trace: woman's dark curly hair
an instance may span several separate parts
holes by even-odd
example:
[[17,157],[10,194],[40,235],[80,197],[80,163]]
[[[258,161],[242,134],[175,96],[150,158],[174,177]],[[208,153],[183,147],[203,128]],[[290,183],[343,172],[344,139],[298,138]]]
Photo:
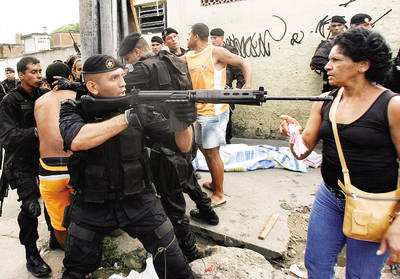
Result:
[[371,31],[363,27],[357,27],[344,32],[336,36],[334,41],[334,45],[338,45],[342,51],[342,54],[351,58],[353,62],[370,61],[370,68],[365,72],[366,79],[379,83],[383,83],[389,75],[392,65],[392,55],[390,47],[379,33]]

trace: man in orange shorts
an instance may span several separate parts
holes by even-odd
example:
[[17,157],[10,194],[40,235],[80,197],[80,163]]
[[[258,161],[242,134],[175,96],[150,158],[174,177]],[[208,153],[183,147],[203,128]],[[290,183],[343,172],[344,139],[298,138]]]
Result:
[[58,61],[48,66],[46,70],[46,78],[53,89],[39,98],[35,103],[34,114],[37,126],[38,135],[40,143],[40,165],[39,169],[40,189],[41,195],[45,202],[48,213],[50,217],[55,236],[60,245],[64,250],[66,239],[66,229],[62,225],[65,207],[69,205],[72,188],[68,186],[69,176],[67,166],[67,162],[71,152],[67,152],[63,151],[63,142],[59,130],[59,124],[60,102],[66,99],[75,99],[75,92],[64,90],[54,90],[53,82],[56,80],[56,76],[66,77],[72,80],[72,75],[67,65]]

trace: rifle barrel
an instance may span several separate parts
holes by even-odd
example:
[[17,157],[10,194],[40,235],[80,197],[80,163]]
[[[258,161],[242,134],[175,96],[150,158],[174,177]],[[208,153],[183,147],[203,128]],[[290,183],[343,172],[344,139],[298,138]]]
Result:
[[266,101],[271,100],[289,100],[302,101],[306,100],[311,101],[332,101],[334,97],[330,96],[267,96],[265,97]]
[[231,103],[240,104],[259,105],[263,102],[270,100],[316,101],[329,101],[333,100],[333,96],[267,96],[267,91],[233,89],[225,90],[218,90],[211,89],[207,90],[193,90],[181,91],[177,90],[171,91],[138,91],[134,93],[140,101],[144,102],[162,100],[174,103],[179,102],[192,101],[202,103]]

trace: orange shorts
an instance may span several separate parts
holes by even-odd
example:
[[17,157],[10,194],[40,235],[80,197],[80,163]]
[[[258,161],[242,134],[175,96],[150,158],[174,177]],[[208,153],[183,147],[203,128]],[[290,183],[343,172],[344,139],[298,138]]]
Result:
[[54,229],[60,231],[67,231],[62,225],[65,207],[70,204],[70,196],[73,190],[68,184],[70,178],[68,173],[67,162],[68,158],[59,157],[61,158],[41,158],[40,161],[39,173],[40,185],[40,192],[51,220],[51,223]]

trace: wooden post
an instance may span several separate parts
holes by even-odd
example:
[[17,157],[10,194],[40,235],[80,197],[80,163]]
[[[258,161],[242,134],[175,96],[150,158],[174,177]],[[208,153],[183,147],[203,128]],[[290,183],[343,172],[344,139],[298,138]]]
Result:
[[265,225],[262,230],[258,236],[258,238],[264,240],[267,235],[270,231],[276,222],[278,220],[279,216],[278,214],[274,213],[268,219]]
[[141,33],[140,26],[139,24],[137,15],[136,10],[134,6],[134,0],[130,0],[130,5],[134,20],[136,28],[136,32]]

